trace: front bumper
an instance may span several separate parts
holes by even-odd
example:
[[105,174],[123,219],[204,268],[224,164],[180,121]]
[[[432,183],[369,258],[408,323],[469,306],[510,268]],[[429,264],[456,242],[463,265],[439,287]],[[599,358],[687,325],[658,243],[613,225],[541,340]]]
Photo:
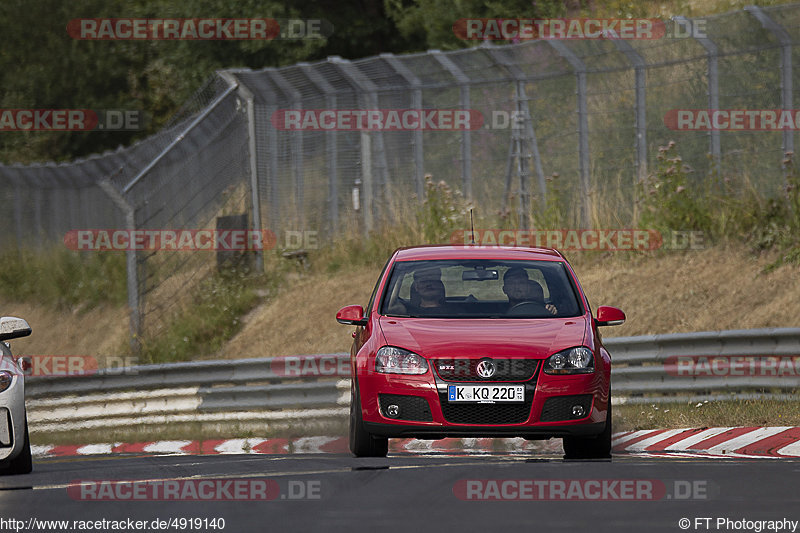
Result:
[[18,456],[21,452],[24,445],[24,434],[26,417],[24,399],[24,380],[21,374],[17,374],[9,388],[0,393],[0,417],[4,418],[0,422],[4,427],[1,431],[8,434],[8,444],[0,443],[0,461],[10,460]]
[[[448,404],[446,392],[448,384],[465,384],[476,385],[474,381],[467,382],[443,381],[432,368],[426,375],[416,376],[369,373],[358,378],[365,429],[372,434],[387,437],[406,437],[435,439],[447,437],[521,437],[531,439],[572,436],[591,436],[601,434],[605,427],[608,402],[609,377],[606,366],[605,371],[598,369],[595,373],[575,375],[548,375],[538,370],[531,379],[524,382],[480,382],[487,385],[524,384],[526,401],[522,404]],[[409,420],[390,418],[381,409],[380,398],[386,395],[408,396],[424,399],[430,411],[422,409],[429,418]],[[553,400],[571,406],[573,397],[584,399],[587,414],[580,418],[553,416]]]
[[449,437],[462,438],[521,437],[531,440],[537,440],[570,436],[596,436],[603,432],[606,422],[575,424],[556,426],[538,426],[525,425],[503,426],[440,426],[422,425],[409,423],[399,424],[376,423],[364,422],[364,426],[369,433],[379,436],[397,438],[439,439]]

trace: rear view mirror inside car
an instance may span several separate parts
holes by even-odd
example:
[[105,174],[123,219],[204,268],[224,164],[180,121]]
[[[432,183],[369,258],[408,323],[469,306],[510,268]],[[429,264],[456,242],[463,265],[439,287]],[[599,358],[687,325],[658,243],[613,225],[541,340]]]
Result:
[[493,269],[483,269],[478,268],[471,270],[464,270],[462,273],[462,281],[484,281],[495,280],[499,279],[498,271]]

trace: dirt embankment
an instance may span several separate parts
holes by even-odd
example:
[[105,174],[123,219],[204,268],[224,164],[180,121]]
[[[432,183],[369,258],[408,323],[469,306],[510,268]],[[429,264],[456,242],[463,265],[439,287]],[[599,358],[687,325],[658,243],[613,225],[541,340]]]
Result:
[[96,357],[101,360],[105,356],[118,356],[127,344],[129,329],[127,308],[104,306],[81,312],[74,312],[54,309],[30,303],[11,302],[2,304],[0,311],[3,316],[17,316],[27,320],[33,331],[31,336],[11,341],[13,351],[15,355],[87,355]]
[[[742,246],[719,246],[706,250],[658,256],[634,256],[619,254],[589,258],[573,253],[570,258],[593,307],[606,304],[620,307],[627,313],[628,321],[622,326],[605,328],[605,336],[627,336],[657,333],[800,326],[800,266],[783,266],[768,274],[761,271],[774,257],[756,257]],[[335,312],[346,304],[366,305],[380,268],[346,268],[334,274],[314,274],[290,281],[279,294],[244,317],[242,330],[211,358],[236,358],[338,352],[349,350],[351,328],[335,323]],[[44,354],[105,356],[118,354],[125,347],[128,331],[128,314],[125,308],[100,308],[82,312],[58,311],[27,303],[3,303],[2,314],[26,318],[35,331],[31,337],[13,341],[14,352],[21,355]]]
[[[757,258],[743,246],[720,246],[708,250],[677,253],[658,257],[611,254],[606,257],[585,258],[574,252],[569,256],[593,307],[611,305],[623,308],[629,319],[623,326],[603,328],[607,337],[731,329],[800,326],[800,267],[784,266],[768,274],[761,274],[762,270],[774,257]],[[349,351],[351,327],[339,325],[334,319],[337,309],[348,304],[366,305],[380,268],[359,268],[340,272],[334,276],[314,275],[294,282],[273,300],[249,313],[242,330],[216,356],[229,358],[337,352]]]

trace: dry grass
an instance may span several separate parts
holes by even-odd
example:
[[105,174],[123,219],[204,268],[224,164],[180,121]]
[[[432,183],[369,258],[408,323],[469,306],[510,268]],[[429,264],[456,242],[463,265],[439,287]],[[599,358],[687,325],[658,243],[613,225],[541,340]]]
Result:
[[761,274],[762,269],[775,259],[774,255],[754,256],[745,246],[729,244],[700,251],[665,252],[657,256],[628,256],[621,254],[583,260],[576,256],[574,267],[592,306],[611,305],[622,308],[629,318],[624,326],[605,328],[606,336],[627,336],[647,334],[797,326],[797,318],[800,314],[800,286],[797,266],[783,266],[768,274]]
[[223,358],[235,358],[273,356],[348,351],[351,328],[340,325],[335,320],[336,311],[341,307],[348,304],[366,305],[381,268],[361,267],[342,270],[334,276],[326,274],[317,274],[289,281],[289,287],[277,294],[272,300],[249,313],[243,320],[244,325],[241,331],[229,341],[216,357]]
[[739,10],[748,5],[754,5],[767,6],[791,3],[792,0],[639,0],[635,1],[617,0],[611,0],[604,2],[589,2],[581,12],[582,15],[589,15],[600,18],[605,17],[625,16],[642,17],[657,17],[667,19],[674,15],[681,15],[689,17],[703,16]]
[[[624,326],[604,328],[607,337],[714,330],[797,326],[796,317],[800,315],[800,286],[797,266],[784,266],[768,274],[761,274],[761,269],[770,262],[770,257],[755,257],[742,245],[728,245],[700,251],[675,252],[650,255],[613,254],[586,256],[574,253],[570,258],[592,305],[613,305],[623,309],[629,318]],[[378,266],[344,268],[334,276],[326,273],[309,274],[294,280],[270,301],[250,313],[242,330],[216,356],[227,358],[349,351],[351,328],[338,324],[334,319],[337,309],[348,304],[366,304],[380,270]]]
[[14,356],[27,355],[90,355],[96,357],[101,365],[104,356],[117,356],[126,353],[129,331],[129,325],[127,308],[102,305],[87,311],[71,311],[58,310],[32,303],[3,303],[2,315],[7,316],[17,316],[27,320],[33,331],[31,336],[11,341]]
[[277,422],[241,421],[217,422],[172,422],[168,424],[131,425],[127,427],[119,427],[45,433],[37,431],[36,427],[31,427],[31,443],[35,445],[70,445],[104,443],[125,443],[148,442],[171,440],[184,440],[201,441],[215,439],[252,438],[292,438],[323,435],[328,436],[347,436],[348,423],[346,415],[311,421],[298,421],[294,420]]
[[785,402],[770,400],[749,400],[743,401],[711,402],[699,404],[627,405],[614,406],[614,432],[647,429],[699,428],[712,427],[729,427],[800,426],[800,411],[796,402]]
[[[768,274],[761,274],[761,269],[774,258],[770,256],[756,257],[743,245],[727,245],[701,251],[664,253],[657,255],[610,254],[589,256],[573,253],[570,258],[592,305],[613,305],[624,309],[629,318],[624,326],[604,328],[606,336],[622,336],[729,329],[796,326],[800,310],[800,272],[797,266],[783,266]],[[347,304],[366,304],[381,266],[342,267],[337,273],[291,274],[280,291],[243,318],[244,327],[219,352],[208,357],[235,358],[298,354],[341,352],[349,350],[351,328],[335,323],[336,310]],[[17,354],[118,355],[126,346],[128,327],[127,309],[106,306],[83,312],[64,312],[29,303],[6,303],[2,314],[25,317],[34,329],[33,336],[14,341],[13,348]]]

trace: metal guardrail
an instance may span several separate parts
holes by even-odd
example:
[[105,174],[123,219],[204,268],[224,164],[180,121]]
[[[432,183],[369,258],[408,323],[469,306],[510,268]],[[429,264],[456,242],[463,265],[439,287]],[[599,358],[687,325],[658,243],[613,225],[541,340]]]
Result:
[[736,399],[793,399],[793,391],[800,388],[800,328],[767,328],[761,329],[654,335],[606,339],[604,343],[612,355],[612,393],[616,396],[615,403],[653,403],[714,401]]
[[[193,362],[142,366],[100,371],[94,376],[46,377],[29,378],[26,387],[28,412],[32,430],[41,432],[186,422],[236,422],[292,425],[297,423],[312,424],[345,419],[349,402],[349,370],[347,353],[308,356]],[[793,390],[800,388],[800,328],[780,328],[607,338],[604,343],[613,357],[612,388],[615,404],[714,401],[736,399],[794,399]]]
[[257,424],[290,427],[294,423],[310,424],[344,419],[349,401],[349,380],[341,379],[347,361],[345,353],[323,355],[192,362],[139,366],[102,370],[93,375],[32,377],[26,381],[27,410],[32,431],[50,432],[108,427],[142,426],[175,423]]
[[[26,394],[28,398],[56,397],[62,394],[69,394],[134,390],[146,390],[193,385],[219,386],[261,382],[279,382],[294,379],[330,378],[339,376],[337,369],[346,359],[346,353],[288,357],[273,357],[226,360],[201,361],[138,366],[101,370],[91,376],[46,376],[29,378],[26,383]],[[313,365],[303,368],[303,362],[313,359]],[[322,369],[315,373],[313,369]]]

